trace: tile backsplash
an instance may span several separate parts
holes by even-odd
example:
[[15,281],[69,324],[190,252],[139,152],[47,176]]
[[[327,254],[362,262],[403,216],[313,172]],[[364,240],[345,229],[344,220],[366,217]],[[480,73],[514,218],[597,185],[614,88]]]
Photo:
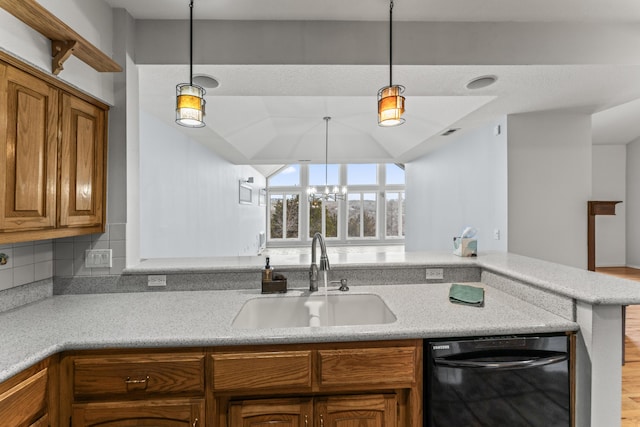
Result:
[[7,263],[4,265],[0,265],[0,291],[53,277],[54,256],[53,253],[53,240],[46,240],[42,241],[30,242],[0,245],[0,253],[4,253],[7,257]]
[[[59,239],[0,245],[0,253],[4,253],[7,257],[7,263],[0,266],[0,291],[55,277],[96,276],[103,276],[120,275],[125,267],[126,253],[126,224],[107,224],[105,233],[72,237]],[[84,268],[85,251],[89,249],[112,249],[112,268]]]
[[[125,268],[126,258],[126,224],[108,224],[105,233],[72,237],[54,240],[54,273],[56,277],[95,276],[101,276],[120,275]],[[85,251],[90,249],[112,249],[112,268],[85,268]]]

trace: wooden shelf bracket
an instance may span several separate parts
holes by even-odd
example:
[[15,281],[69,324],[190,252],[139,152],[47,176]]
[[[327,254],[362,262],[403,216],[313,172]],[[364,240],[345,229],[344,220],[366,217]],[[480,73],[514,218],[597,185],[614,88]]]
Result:
[[57,75],[64,69],[63,64],[73,53],[78,43],[77,41],[70,41],[54,40],[51,42],[52,56],[52,74]]

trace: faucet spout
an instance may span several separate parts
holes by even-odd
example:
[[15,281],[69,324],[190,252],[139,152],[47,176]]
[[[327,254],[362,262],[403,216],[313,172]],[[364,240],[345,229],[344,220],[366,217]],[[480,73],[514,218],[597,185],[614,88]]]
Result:
[[[310,292],[318,291],[318,279],[319,271],[326,271],[330,270],[330,265],[326,250],[326,246],[322,233],[316,232],[313,237],[311,247],[311,264],[309,272],[310,284]],[[321,254],[319,268],[316,262],[316,242],[320,243]]]

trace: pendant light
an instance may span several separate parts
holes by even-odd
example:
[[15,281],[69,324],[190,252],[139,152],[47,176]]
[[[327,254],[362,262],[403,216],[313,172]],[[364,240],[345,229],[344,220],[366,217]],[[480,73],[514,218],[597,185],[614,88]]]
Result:
[[204,120],[205,112],[205,99],[204,101],[205,90],[200,86],[193,84],[193,0],[191,0],[189,5],[190,9],[190,44],[189,63],[190,67],[189,72],[189,83],[181,83],[176,86],[176,123],[182,126],[196,128],[205,126]]
[[389,127],[403,124],[405,120],[402,116],[405,110],[405,99],[403,95],[405,88],[401,85],[393,85],[392,80],[392,22],[393,0],[391,0],[389,12],[389,85],[378,90],[378,122],[379,126]]
[[324,191],[319,193],[314,185],[307,188],[308,200],[313,206],[317,206],[319,202],[323,200],[328,201],[346,200],[347,187],[345,185],[341,188],[334,186],[330,191],[328,184],[328,128],[331,117],[324,117],[326,130],[325,145],[325,184]]

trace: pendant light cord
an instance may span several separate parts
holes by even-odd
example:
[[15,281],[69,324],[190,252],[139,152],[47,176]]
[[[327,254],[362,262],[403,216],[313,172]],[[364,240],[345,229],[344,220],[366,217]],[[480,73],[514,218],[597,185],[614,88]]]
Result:
[[324,119],[326,123],[326,129],[325,136],[326,134],[325,143],[325,187],[328,187],[328,123],[330,119],[330,117],[324,117]]
[[191,0],[190,3],[190,77],[190,86],[193,86],[193,0]]
[[389,66],[390,69],[389,72],[390,80],[389,85],[391,88],[392,84],[392,45],[393,47],[392,40],[392,15],[393,7],[394,5],[393,0],[391,0],[390,4],[389,21]]

